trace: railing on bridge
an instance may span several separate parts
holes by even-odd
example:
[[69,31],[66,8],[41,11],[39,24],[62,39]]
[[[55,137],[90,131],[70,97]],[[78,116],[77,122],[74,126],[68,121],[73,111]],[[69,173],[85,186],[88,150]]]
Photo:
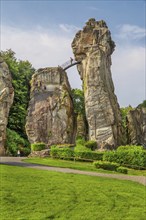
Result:
[[70,60],[61,65],[61,67],[63,70],[67,70],[69,68],[80,63],[81,63],[81,61],[77,61],[73,59],[70,59]]

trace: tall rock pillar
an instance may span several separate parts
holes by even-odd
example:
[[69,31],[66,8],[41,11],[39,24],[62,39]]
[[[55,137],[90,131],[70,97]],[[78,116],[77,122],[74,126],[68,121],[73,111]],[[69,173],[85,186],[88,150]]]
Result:
[[14,95],[14,91],[12,85],[12,81],[10,73],[7,65],[0,56],[0,156],[4,156],[5,154],[5,146],[4,148],[6,137],[6,129],[8,121],[8,117],[10,108],[13,102]]
[[88,123],[89,131],[89,140],[96,140],[100,148],[115,147],[121,144],[122,135],[121,116],[119,107],[116,96],[114,93],[114,87],[111,75],[111,55],[114,51],[115,45],[111,38],[111,35],[105,22],[103,21],[97,21],[94,19],[89,19],[82,31],[78,31],[72,43],[73,52],[75,56],[76,61],[82,61],[77,67],[80,75],[83,82],[83,87],[85,99],[85,103],[86,115]]
[[30,143],[43,142],[47,145],[69,143],[74,143],[75,134],[74,133],[74,117],[73,104],[71,95],[71,91],[66,72],[62,68],[58,67],[51,68],[46,68],[40,69],[32,76],[31,87],[31,94],[26,125],[26,132]]

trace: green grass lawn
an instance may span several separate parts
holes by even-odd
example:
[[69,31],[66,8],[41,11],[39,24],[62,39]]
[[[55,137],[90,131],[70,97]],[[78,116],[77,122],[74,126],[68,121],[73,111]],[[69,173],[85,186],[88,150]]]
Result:
[[145,220],[146,212],[146,190],[144,186],[130,181],[118,180],[105,178],[71,174],[67,174],[49,171],[32,169],[33,168],[25,168],[2,165],[0,166],[1,176],[1,188],[0,186],[1,205],[0,220],[44,220],[49,219],[72,220]]
[[[30,159],[26,159],[23,161],[27,162],[40,164],[50,166],[59,167],[70,168],[79,170],[90,171],[106,173],[111,173],[120,174],[117,172],[104,170],[100,169],[96,169],[93,165],[93,163],[89,162],[70,161],[66,160],[61,160],[49,158],[28,158]],[[138,170],[128,169],[128,175],[137,175],[146,176],[146,170]]]

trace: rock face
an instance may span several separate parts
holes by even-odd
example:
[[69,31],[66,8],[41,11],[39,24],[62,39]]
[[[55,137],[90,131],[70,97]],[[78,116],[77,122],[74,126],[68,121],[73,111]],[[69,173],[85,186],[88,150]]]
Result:
[[5,146],[4,148],[6,137],[6,129],[8,121],[8,117],[10,108],[13,102],[14,95],[14,91],[12,85],[12,81],[10,73],[7,65],[0,56],[0,156],[6,155],[5,154]]
[[87,139],[87,132],[86,123],[83,115],[82,114],[78,114],[77,117],[77,127],[76,138],[83,137],[85,139]]
[[78,31],[72,43],[73,52],[75,56],[76,61],[82,61],[77,67],[81,78],[83,82],[83,86],[85,99],[85,103],[86,115],[88,123],[89,131],[89,139],[96,140],[100,148],[106,148],[106,146],[116,147],[116,146],[121,144],[122,135],[121,116],[119,106],[116,97],[114,93],[114,87],[111,75],[111,55],[114,51],[115,45],[111,38],[111,35],[105,22],[103,21],[97,21],[94,19],[89,19],[82,31]]
[[127,116],[127,124],[128,140],[128,144],[137,145],[142,145],[146,147],[146,108],[137,108],[134,110],[130,110]]
[[74,129],[74,114],[73,107],[72,98],[70,94],[70,87],[67,76],[65,72],[62,68],[58,67],[48,68],[40,69],[33,75],[31,83],[31,99],[29,104],[27,121],[26,126],[26,132],[30,143],[43,142],[47,145],[66,143],[73,143],[75,138]]

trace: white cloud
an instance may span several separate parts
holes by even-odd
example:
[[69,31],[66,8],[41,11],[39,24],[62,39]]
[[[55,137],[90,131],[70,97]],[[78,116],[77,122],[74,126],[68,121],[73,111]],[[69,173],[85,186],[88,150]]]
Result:
[[130,40],[140,39],[144,38],[146,35],[146,29],[140,27],[135,25],[125,24],[123,25],[122,25],[118,27],[119,31],[119,34],[116,36],[122,39],[132,39]]
[[[75,33],[66,32],[59,30],[58,32],[54,31],[49,31],[41,28],[33,30],[26,30],[26,31],[16,28],[2,26],[1,29],[2,30],[1,37],[1,49],[4,50],[11,48],[16,54],[16,58],[24,60],[28,60],[32,63],[35,68],[47,67],[52,66],[56,66],[60,65],[68,60],[72,55],[71,43],[74,37]],[[144,98],[145,78],[145,48],[140,46],[130,45],[129,47],[124,45],[117,46],[115,51],[112,57],[113,63],[112,68],[113,78],[116,90],[115,89],[120,105],[122,106],[126,106],[130,104],[134,106],[138,105]],[[80,88],[81,82],[75,66],[67,71],[71,85],[75,88]]]
[[[36,69],[44,67],[49,67],[61,65],[71,58],[72,57],[73,57],[72,49],[71,47],[71,43],[75,34],[71,35],[71,34],[67,35],[67,34],[64,35],[61,31],[59,32],[53,31],[55,32],[45,30],[40,27],[34,30],[27,30],[25,31],[17,28],[5,26],[2,26],[1,29],[2,30],[1,35],[1,49],[3,50],[10,49],[10,48],[16,53],[16,57],[19,59],[24,60],[29,60]],[[71,85],[75,88],[81,86],[81,82],[79,76],[77,72],[76,67],[73,68],[67,71]]]
[[136,106],[140,103],[145,99],[145,69],[145,48],[141,46],[135,46],[123,47],[119,45],[117,45],[116,50],[113,55],[113,64],[112,66],[113,78],[115,85],[115,90],[118,97],[119,103],[123,106],[128,106],[130,103],[132,106]]
[[69,33],[73,32],[77,32],[80,28],[73,25],[63,24],[59,24],[60,29],[64,31],[65,32]]

